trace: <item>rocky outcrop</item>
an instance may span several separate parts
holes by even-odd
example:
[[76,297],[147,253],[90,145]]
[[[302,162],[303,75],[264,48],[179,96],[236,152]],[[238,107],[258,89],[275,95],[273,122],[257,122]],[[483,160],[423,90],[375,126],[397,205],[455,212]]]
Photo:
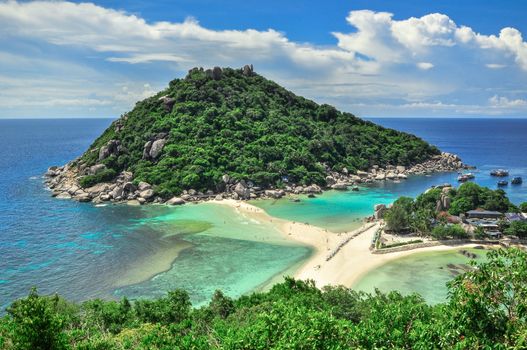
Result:
[[282,197],[286,194],[284,190],[265,190],[264,192],[266,196],[270,197],[271,198],[278,199]]
[[[333,171],[327,166],[326,187],[324,188],[316,184],[305,186],[292,183],[288,183],[282,188],[260,188],[250,181],[237,180],[227,173],[223,175],[220,183],[214,191],[210,190],[202,192],[191,189],[185,191],[178,197],[174,197],[167,200],[156,195],[155,187],[145,182],[139,182],[136,186],[133,181],[133,174],[129,172],[122,172],[111,182],[100,183],[88,188],[82,188],[78,181],[84,175],[96,175],[108,168],[103,164],[96,164],[88,168],[81,163],[74,163],[60,167],[54,166],[49,168],[45,175],[47,185],[52,191],[52,196],[62,199],[72,199],[84,202],[122,202],[137,205],[149,203],[165,203],[169,205],[180,205],[186,203],[214,199],[237,199],[245,200],[259,198],[269,198],[278,199],[290,194],[303,194],[313,197],[325,189],[344,190],[359,190],[358,184],[389,180],[397,181],[404,180],[408,175],[457,170],[466,167],[457,156],[445,152],[423,163],[411,167],[401,166],[373,166],[367,171],[359,171],[355,174],[350,173],[347,169],[343,169],[339,172]],[[160,133],[153,136],[145,145],[143,151],[143,158],[154,161],[159,158],[167,141],[168,133]],[[119,153],[119,143],[115,140],[111,140],[99,150],[99,159],[103,159]],[[439,210],[448,210],[450,203],[448,192],[452,188],[442,184],[442,194],[437,206]],[[381,219],[387,209],[385,205],[377,205],[374,214],[375,219]]]
[[159,98],[159,100],[162,104],[165,112],[169,113],[171,112],[176,101],[176,99],[171,97],[165,96],[163,96]]
[[163,149],[167,141],[166,136],[167,136],[166,132],[161,134],[158,134],[154,140],[150,140],[146,142],[143,148],[143,159],[154,161],[160,156]]
[[450,208],[451,203],[451,199],[448,195],[447,193],[442,192],[436,204],[436,210],[437,212],[446,211]]
[[245,76],[249,76],[253,75],[253,66],[252,64],[250,65],[245,65],[242,70],[243,75]]
[[240,199],[249,199],[251,194],[250,190],[247,186],[246,182],[244,181],[239,181],[234,188],[234,192],[238,197]]
[[349,185],[348,183],[339,182],[330,186],[332,190],[333,189],[337,190],[341,190],[343,191],[348,189]]
[[178,197],[174,197],[172,198],[166,202],[166,204],[171,205],[180,205],[185,204],[185,200],[182,198]]
[[121,149],[120,145],[120,141],[116,140],[109,140],[106,145],[101,147],[99,151],[99,155],[98,160],[101,161],[113,155],[118,155]]
[[206,76],[214,80],[220,80],[223,72],[221,68],[217,66],[216,66],[212,69],[207,69],[205,72]]
[[386,205],[382,204],[378,204],[374,206],[374,218],[377,220],[383,219],[385,213],[387,209]]

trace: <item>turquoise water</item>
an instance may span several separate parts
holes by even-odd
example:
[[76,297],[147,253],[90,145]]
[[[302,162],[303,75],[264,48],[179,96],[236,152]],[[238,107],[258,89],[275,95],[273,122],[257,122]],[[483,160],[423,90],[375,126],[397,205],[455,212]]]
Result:
[[[215,290],[219,289],[230,296],[239,296],[265,284],[271,277],[283,273],[290,267],[306,259],[311,253],[311,248],[290,243],[271,223],[248,218],[235,212],[232,208],[218,204],[204,203],[197,205],[186,205],[173,210],[163,215],[140,220],[138,224],[167,234],[163,237],[190,243],[190,247],[182,251],[172,265],[170,270],[159,274],[152,279],[118,289],[116,295],[125,295],[132,298],[162,296],[169,290],[180,288],[189,291],[194,305],[198,305],[208,300]],[[195,230],[188,230],[192,226]]]
[[360,192],[348,191],[329,191],[317,196],[316,198],[309,198],[305,195],[299,196],[300,202],[293,202],[288,198],[284,198],[277,200],[259,200],[251,201],[252,204],[263,209],[272,216],[288,220],[299,222],[306,223],[327,229],[334,232],[342,232],[352,230],[360,226],[364,217],[372,214],[374,203],[383,203],[387,204],[393,202],[396,198],[394,194],[379,190],[367,190],[363,187]]
[[[122,296],[147,297],[160,295],[173,288],[189,289],[194,303],[202,303],[217,288],[226,290],[229,295],[236,296],[264,285],[277,274],[282,275],[310,255],[310,249],[283,241],[275,229],[266,223],[251,222],[237,215],[231,209],[204,204],[171,208],[162,206],[148,207],[133,207],[122,205],[97,207],[90,204],[52,198],[44,187],[41,176],[50,165],[64,164],[80,155],[109,124],[112,120],[0,120],[0,263],[0,304],[4,307],[17,298],[24,296],[33,285],[42,293],[59,293],[72,300],[100,297],[108,298]],[[527,120],[388,119],[375,122],[414,133],[448,151],[459,154],[467,163],[478,166],[482,171],[476,175],[476,182],[495,188],[495,179],[488,177],[488,170],[494,167],[510,168],[512,176],[520,175],[527,179],[527,141]],[[446,182],[455,183],[456,174],[438,174],[430,177],[413,177],[399,183],[380,183],[356,193],[331,191],[312,199],[303,197],[299,204],[285,200],[256,202],[274,216],[321,226],[338,232],[355,228],[363,216],[370,215],[374,204],[391,202],[400,195],[416,195],[431,185]],[[527,181],[521,186],[509,186],[505,189],[515,203],[527,200]],[[434,272],[428,278],[435,280]]]
[[276,200],[256,200],[251,203],[267,211],[270,215],[288,220],[307,223],[327,229],[334,232],[343,232],[355,229],[361,224],[363,218],[373,214],[373,208],[375,204],[390,204],[400,196],[409,196],[414,197],[430,186],[447,182],[456,183],[457,173],[442,173],[429,176],[412,176],[405,180],[398,183],[392,182],[379,182],[366,186],[360,187],[360,191],[328,191],[316,196],[316,198],[309,198],[305,196],[300,196],[300,202],[291,201],[289,197]]
[[[353,286],[354,289],[372,293],[377,289],[383,292],[387,292],[395,290],[405,294],[418,293],[423,296],[426,301],[433,304],[440,303],[446,301],[448,292],[446,284],[458,275],[464,272],[463,268],[467,267],[470,259],[459,253],[459,249],[448,250],[448,251],[416,253],[390,262],[370,272]],[[479,262],[485,260],[485,250],[471,249],[466,249],[474,253],[478,256],[475,260]]]

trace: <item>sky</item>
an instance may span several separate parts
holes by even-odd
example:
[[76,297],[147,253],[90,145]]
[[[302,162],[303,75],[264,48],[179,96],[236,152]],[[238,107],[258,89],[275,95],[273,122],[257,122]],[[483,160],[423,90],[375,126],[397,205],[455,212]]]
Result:
[[184,77],[189,69],[196,66],[210,67],[217,66],[241,67],[253,63],[256,72],[303,96],[364,117],[527,117],[527,44],[523,36],[527,31],[527,2],[514,0],[488,1],[456,0],[357,1],[333,0],[317,1],[189,0],[68,2],[64,1],[0,1],[0,118],[117,117],[131,109],[135,103],[166,87],[171,79]]

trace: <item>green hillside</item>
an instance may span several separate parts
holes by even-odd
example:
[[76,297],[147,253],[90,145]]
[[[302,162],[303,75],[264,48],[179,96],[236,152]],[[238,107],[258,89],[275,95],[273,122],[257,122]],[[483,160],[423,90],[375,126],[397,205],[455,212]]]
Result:
[[244,69],[218,68],[211,70],[193,68],[185,78],[171,81],[168,88],[154,96],[137,103],[134,109],[117,120],[97,139],[77,164],[83,169],[99,163],[106,165],[106,170],[85,177],[80,183],[86,187],[102,181],[109,181],[122,170],[132,171],[135,181],[144,181],[154,185],[157,193],[166,197],[188,189],[222,191],[222,176],[227,173],[234,180],[249,180],[262,187],[280,185],[283,180],[298,184],[324,184],[327,170],[340,171],[345,168],[352,172],[375,165],[410,165],[422,162],[439,153],[438,149],[412,135],[381,127],[373,123],[362,120],[349,113],[343,113],[326,104],[321,105],[297,95],[253,72],[247,65]]

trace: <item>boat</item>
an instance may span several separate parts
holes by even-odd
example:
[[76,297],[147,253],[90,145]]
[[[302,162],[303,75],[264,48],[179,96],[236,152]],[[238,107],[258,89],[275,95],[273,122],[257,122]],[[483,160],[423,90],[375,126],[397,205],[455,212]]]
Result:
[[522,178],[520,177],[515,177],[511,180],[511,184],[517,185],[518,184],[522,184]]
[[460,173],[460,174],[457,179],[460,182],[465,182],[467,181],[475,178],[475,175],[472,173]]
[[467,176],[463,175],[459,175],[457,179],[458,182],[465,182],[469,180],[469,178]]
[[497,185],[500,186],[506,186],[508,185],[508,181],[504,180],[500,180],[502,181],[498,181]]
[[509,175],[509,171],[504,169],[494,169],[496,170],[492,170],[490,173],[491,176],[504,177]]

